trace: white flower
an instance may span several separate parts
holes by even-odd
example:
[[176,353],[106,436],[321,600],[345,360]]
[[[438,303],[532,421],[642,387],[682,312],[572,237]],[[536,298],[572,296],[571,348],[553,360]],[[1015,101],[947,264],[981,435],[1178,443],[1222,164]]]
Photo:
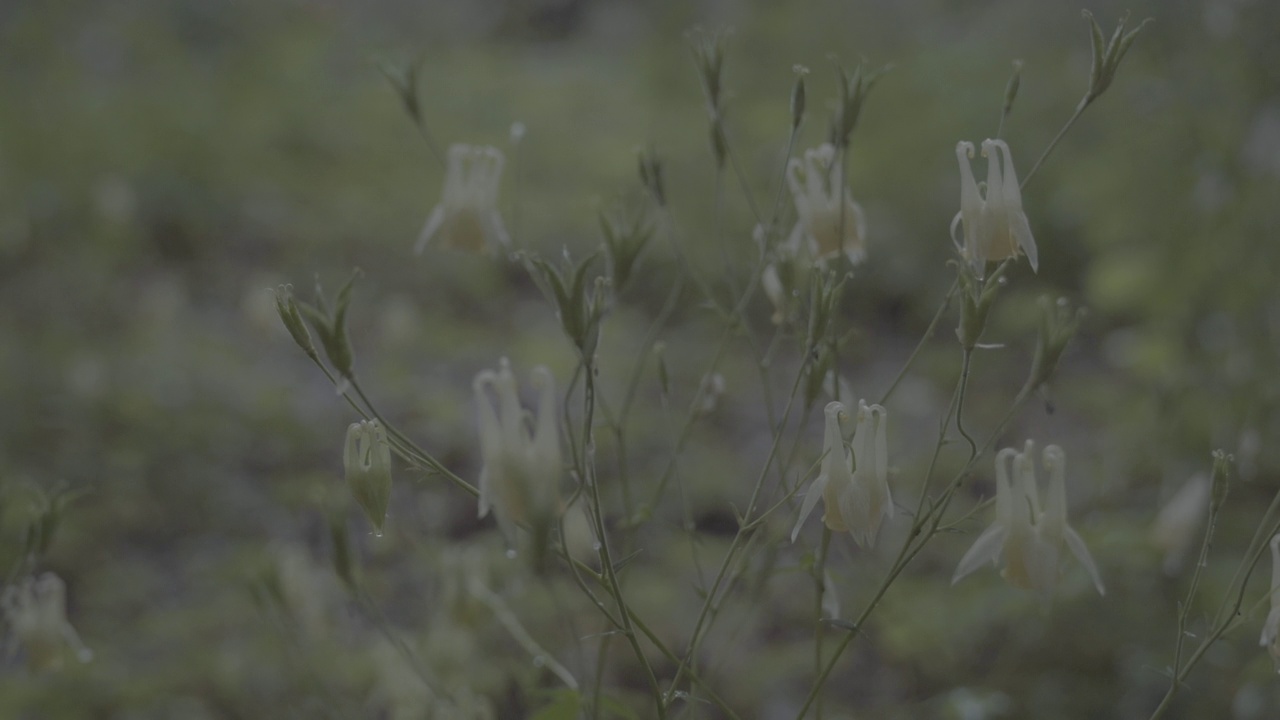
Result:
[[798,535],[800,528],[821,498],[825,505],[824,521],[830,530],[838,532],[848,531],[860,546],[873,546],[882,520],[893,517],[894,509],[887,481],[886,412],[883,407],[860,400],[852,454],[845,445],[840,428],[841,421],[849,419],[842,402],[830,402],[824,410],[825,420],[824,452],[820,474],[811,485],[803,502],[798,520],[792,534],[792,542]]
[[33,671],[55,671],[62,668],[66,651],[71,650],[80,662],[88,662],[92,657],[92,652],[84,646],[75,630],[66,620],[65,583],[53,573],[46,573],[37,578],[29,577],[20,584],[8,586],[0,600],[0,606],[15,635],[25,649],[27,667]]
[[1272,557],[1272,578],[1270,590],[1270,610],[1260,637],[1260,646],[1267,648],[1273,659],[1280,668],[1280,533],[1272,538],[1270,545]]
[[377,534],[381,534],[387,512],[392,484],[390,447],[383,427],[376,419],[351,424],[347,431],[343,455],[346,480],[353,495],[374,527]]
[[497,251],[510,245],[510,241],[497,209],[497,199],[504,162],[504,155],[496,148],[454,144],[449,148],[443,196],[430,215],[416,243],[415,252],[420,254],[434,238],[439,238],[439,243],[447,248],[478,253]]
[[824,144],[804,153],[803,160],[795,158],[789,160],[786,177],[797,211],[798,220],[783,248],[792,256],[822,263],[844,254],[853,265],[864,260],[866,229],[862,208],[854,202],[844,181],[843,169],[833,145]]
[[[969,262],[979,276],[983,274],[986,262],[1015,257],[1021,252],[1026,255],[1033,271],[1038,269],[1038,255],[1034,239],[1022,205],[1020,188],[1008,146],[1004,141],[987,139],[982,144],[982,156],[987,158],[988,174],[984,193],[975,180],[970,164],[974,154],[974,145],[963,140],[955,147],[961,175],[961,208],[951,223],[951,235],[962,257]],[[963,241],[956,237],[957,226],[963,224]]]
[[[1039,500],[1034,465],[1034,444],[1027,440],[1023,453],[1007,447],[996,455],[996,520],[978,538],[961,560],[953,577],[953,584],[988,562],[1002,567],[1002,576],[1013,586],[1035,590],[1046,601],[1053,595],[1060,572],[1060,554],[1063,541],[1089,573],[1100,595],[1106,592],[1096,565],[1083,541],[1066,521],[1065,455],[1059,447],[1050,444],[1043,452],[1043,462],[1050,475],[1048,497],[1043,509]],[[1010,483],[1007,461],[1011,461],[1013,477]]]
[[473,385],[477,406],[483,467],[479,479],[479,516],[484,517],[492,509],[503,533],[511,542],[518,524],[527,524],[539,533],[549,530],[559,513],[559,486],[563,473],[554,378],[547,368],[538,366],[531,373],[533,384],[539,393],[536,421],[520,404],[516,379],[505,357],[496,371],[484,370],[475,377]]

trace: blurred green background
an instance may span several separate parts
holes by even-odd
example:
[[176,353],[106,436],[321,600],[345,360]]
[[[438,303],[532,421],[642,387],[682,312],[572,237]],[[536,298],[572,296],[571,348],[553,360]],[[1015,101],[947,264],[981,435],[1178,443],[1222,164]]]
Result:
[[[346,596],[332,575],[326,509],[345,497],[339,446],[351,413],[280,328],[268,289],[290,281],[306,299],[315,274],[334,289],[356,264],[364,270],[351,320],[358,366],[381,410],[466,479],[479,472],[468,380],[506,355],[521,375],[543,362],[566,384],[574,364],[552,310],[516,263],[410,248],[441,189],[442,173],[375,63],[419,61],[424,118],[439,141],[499,145],[509,156],[501,209],[519,243],[552,257],[598,245],[597,211],[636,193],[635,148],[652,144],[665,160],[669,196],[687,253],[711,271],[725,242],[746,266],[755,222],[732,181],[718,215],[705,109],[685,35],[692,27],[733,29],[725,41],[728,130],[756,202],[769,206],[785,150],[793,64],[808,66],[809,114],[796,149],[822,141],[840,66],[893,64],[870,98],[852,142],[849,185],[868,215],[869,258],[850,282],[840,323],[854,332],[840,368],[859,396],[879,397],[920,336],[950,283],[948,225],[958,206],[954,143],[993,135],[1011,59],[1025,60],[1019,98],[1004,133],[1024,173],[1070,113],[1088,83],[1088,32],[1075,3],[538,0],[217,3],[182,1],[0,3],[0,399],[0,567],[13,566],[42,495],[77,490],[39,567],[67,580],[69,616],[96,659],[52,674],[29,674],[16,648],[0,659],[0,718],[445,717],[377,627],[393,627],[446,686],[493,717],[526,717],[557,702],[556,683],[461,586],[477,574],[504,597],[531,635],[586,681],[599,623],[570,581],[523,578],[469,498],[437,478],[399,472],[388,535],[378,540],[353,510],[348,516],[369,593],[388,614],[384,623]],[[1239,471],[1190,628],[1202,632],[1277,485],[1280,202],[1280,5],[1260,0],[1150,1],[1090,6],[1108,32],[1124,10],[1155,18],[1129,54],[1112,89],[1085,115],[1023,195],[1040,250],[1040,275],[1016,269],[986,340],[1008,346],[979,355],[968,426],[990,429],[1017,388],[1031,353],[1039,294],[1064,295],[1091,310],[1047,397],[1025,407],[1000,447],[1031,437],[1066,448],[1074,519],[1110,585],[1102,599],[1073,565],[1050,612],[988,571],[950,588],[948,577],[972,536],[939,538],[894,588],[827,688],[827,718],[1146,718],[1164,691],[1187,570],[1168,578],[1147,535],[1158,507],[1220,447],[1236,455]],[[743,343],[725,367],[726,397],[695,433],[681,463],[684,492],[635,541],[644,550],[627,572],[635,604],[673,648],[684,648],[702,573],[719,561],[768,445],[755,362]],[[703,672],[744,717],[793,717],[812,677],[812,582],[802,568],[807,545],[784,542],[794,515],[779,520],[706,644]],[[1169,717],[1278,717],[1280,692],[1270,658],[1255,643],[1265,613],[1266,558],[1247,596],[1248,621],[1205,657]],[[891,406],[896,492],[912,497],[958,367],[950,315]],[[605,393],[616,393],[677,268],[666,239],[656,240],[604,333]],[[709,358],[717,320],[689,295],[664,331],[676,408],[688,404]],[[873,553],[838,537],[830,568],[847,616],[861,608],[891,559],[892,530]],[[668,459],[670,422],[646,373],[631,450],[636,478],[656,476]],[[623,642],[612,645],[602,717],[648,717],[642,682]],[[718,717],[714,705],[691,703],[685,717]],[[794,346],[778,362],[780,384],[795,367]],[[770,310],[760,298],[752,320],[766,334]],[[991,495],[986,462],[971,496]],[[811,422],[804,452],[817,454],[819,429]],[[518,148],[508,141],[512,122],[528,128]]]

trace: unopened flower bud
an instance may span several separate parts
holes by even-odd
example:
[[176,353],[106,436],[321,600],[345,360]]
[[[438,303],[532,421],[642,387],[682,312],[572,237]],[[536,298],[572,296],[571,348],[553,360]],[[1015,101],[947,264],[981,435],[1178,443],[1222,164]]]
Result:
[[1235,457],[1220,449],[1213,453],[1211,508],[1211,514],[1216,515],[1220,510],[1229,492],[1231,470]]
[[317,352],[292,294],[292,286],[285,284],[272,291],[274,294],[277,311],[285,327],[297,345],[312,359],[317,359]]
[[728,156],[728,147],[726,138],[724,134],[722,126],[719,122],[712,122],[710,129],[712,150],[714,158],[717,168],[722,169]]
[[391,474],[391,454],[384,427],[376,420],[352,423],[348,428],[344,450],[344,463],[347,481],[353,495],[374,527],[377,534],[381,534],[389,502],[392,481]]
[[643,185],[647,189],[659,206],[665,207],[666,203],[661,160],[654,149],[650,148],[639,151],[638,156],[639,174]]
[[1132,30],[1125,34],[1125,28],[1128,18],[1127,14],[1122,17],[1109,41],[1104,40],[1102,30],[1093,16],[1088,10],[1083,10],[1082,15],[1090,24],[1092,53],[1093,57],[1089,89],[1085,97],[1085,103],[1092,102],[1110,86],[1120,63],[1139,33],[1151,20],[1145,20]]
[[809,72],[808,68],[798,64],[793,67],[796,78],[792,89],[790,106],[793,131],[797,129],[802,122],[806,107],[806,94],[805,77]]
[[988,315],[998,292],[1005,282],[1002,273],[1004,265],[984,281],[976,276],[971,266],[966,263],[958,263],[959,296],[960,304],[960,319],[956,334],[964,350],[971,351],[977,346],[985,328]]
[[1006,115],[1010,112],[1017,95],[1020,84],[1020,78],[1023,66],[1023,60],[1013,60],[1013,71],[1005,90],[1003,111]]
[[1055,303],[1051,303],[1048,297],[1042,297],[1039,302],[1042,312],[1041,325],[1029,380],[1030,387],[1035,388],[1045,384],[1050,379],[1067,345],[1074,336],[1085,313],[1083,308],[1072,309],[1070,302],[1065,298],[1061,298]]

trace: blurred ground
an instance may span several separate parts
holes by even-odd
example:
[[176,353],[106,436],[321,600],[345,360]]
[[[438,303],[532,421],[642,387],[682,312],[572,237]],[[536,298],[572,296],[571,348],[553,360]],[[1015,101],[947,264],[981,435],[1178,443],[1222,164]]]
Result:
[[[1071,112],[1088,79],[1087,27],[1072,3],[692,2],[189,2],[0,3],[0,392],[0,568],[13,565],[37,491],[80,490],[40,567],[67,580],[70,618],[96,656],[91,664],[33,677],[16,652],[0,665],[0,716],[26,718],[429,717],[410,703],[418,678],[394,680],[398,656],[333,580],[323,502],[343,495],[339,441],[351,414],[278,326],[268,288],[291,281],[305,298],[317,273],[332,290],[356,264],[365,271],[351,319],[360,369],[384,411],[464,478],[478,472],[468,380],[505,354],[523,374],[544,362],[566,383],[574,364],[552,312],[519,266],[454,254],[409,251],[440,190],[442,173],[374,63],[420,58],[424,116],[440,141],[501,145],[509,155],[502,210],[519,241],[549,256],[588,253],[598,242],[596,210],[635,191],[635,148],[653,144],[667,161],[668,193],[694,263],[715,268],[724,240],[748,258],[754,221],[733,184],[717,217],[705,111],[685,39],[689,27],[733,27],[725,46],[729,125],[756,203],[773,198],[785,145],[793,64],[809,66],[810,115],[797,147],[820,143],[836,82],[833,62],[895,66],[871,96],[853,142],[849,184],[869,215],[870,258],[851,282],[841,322],[856,333],[841,369],[859,395],[879,396],[911,350],[949,284],[947,226],[956,209],[955,141],[992,135],[1011,58],[1025,59],[1022,90],[1004,134],[1025,170]],[[1003,446],[1032,436],[1067,448],[1074,518],[1110,584],[1104,599],[1073,566],[1051,613],[986,572],[951,589],[946,581],[969,538],[935,544],[902,579],[831,682],[827,709],[861,718],[1145,718],[1163,693],[1185,576],[1166,578],[1146,535],[1157,508],[1221,446],[1237,456],[1240,472],[1206,577],[1204,614],[1212,611],[1277,484],[1277,385],[1280,150],[1280,8],[1271,2],[1219,1],[1093,5],[1107,30],[1124,10],[1156,18],[1129,55],[1112,90],[1086,114],[1023,196],[1040,248],[1041,274],[1015,273],[987,339],[1009,347],[980,356],[969,425],[989,428],[1008,402],[1030,356],[1037,295],[1065,295],[1091,309],[1048,399],[1025,408]],[[599,630],[573,584],[509,580],[493,523],[474,521],[473,502],[438,479],[398,474],[390,532],[378,541],[350,514],[370,592],[448,686],[469,688],[501,718],[547,706],[554,683],[457,585],[460,569],[483,567],[533,634],[572,669],[591,665],[572,639]],[[698,532],[679,530],[680,505],[636,541],[647,549],[628,576],[639,606],[673,647],[682,646],[699,603],[690,546],[714,567],[768,439],[754,364],[738,347],[722,404],[697,432],[682,467]],[[746,717],[792,717],[812,675],[811,586],[781,521],[760,563],[777,563],[758,587],[743,588],[708,641],[707,673]],[[1195,671],[1171,717],[1274,718],[1280,703],[1270,659],[1257,646],[1265,571],[1249,594],[1250,618]],[[957,367],[949,317],[897,399],[893,448],[898,481],[918,477]],[[676,270],[668,246],[656,243],[602,341],[602,366],[630,364]],[[664,332],[679,406],[691,397],[710,354],[715,319],[691,301]],[[640,478],[664,466],[670,424],[646,375],[631,452]],[[842,601],[857,608],[888,560],[843,542],[831,561]],[[621,704],[646,707],[622,642],[609,680]],[[261,600],[263,566],[293,577],[288,614]],[[528,129],[518,149],[507,138],[515,121]],[[753,311],[764,333],[770,308]]]

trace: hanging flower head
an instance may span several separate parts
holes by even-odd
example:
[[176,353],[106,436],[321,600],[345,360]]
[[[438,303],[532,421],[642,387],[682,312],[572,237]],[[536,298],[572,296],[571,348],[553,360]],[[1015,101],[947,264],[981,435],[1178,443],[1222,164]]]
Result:
[[441,200],[432,211],[416,243],[415,252],[420,254],[433,239],[439,238],[438,244],[450,249],[479,253],[499,250],[510,245],[510,240],[497,209],[497,199],[504,162],[504,155],[496,148],[455,144],[449,147],[444,188]]
[[[1046,601],[1052,597],[1060,572],[1060,552],[1064,542],[1089,573],[1100,595],[1106,592],[1096,565],[1083,541],[1066,522],[1065,455],[1058,446],[1048,445],[1043,452],[1043,462],[1050,475],[1048,499],[1041,506],[1034,469],[1034,444],[1028,440],[1022,453],[1009,447],[996,455],[996,520],[978,538],[961,560],[953,577],[953,584],[988,562],[1002,567],[1001,575],[1012,585],[1026,589],[1033,589]],[[1009,466],[1014,476],[1010,482]]]
[[46,573],[37,578],[29,577],[20,584],[8,587],[0,598],[0,608],[25,651],[27,667],[33,671],[56,671],[63,667],[66,654],[71,651],[79,662],[88,662],[92,657],[92,652],[84,646],[75,630],[66,619],[65,583],[53,573]]
[[[984,192],[975,180],[970,164],[974,154],[974,145],[966,141],[959,142],[955,148],[961,175],[961,208],[953,220],[951,227],[952,238],[963,258],[969,262],[979,277],[983,276],[986,262],[1000,260],[1025,254],[1033,270],[1038,270],[1038,255],[1034,239],[1022,205],[1020,188],[1008,146],[1003,140],[987,140],[983,141],[981,155],[987,159],[988,175]],[[956,229],[963,225],[963,239],[957,238]]]
[[536,419],[520,405],[516,379],[505,357],[496,371],[487,370],[480,372],[473,381],[479,421],[480,441],[483,464],[479,481],[479,516],[484,517],[492,508],[500,528],[510,542],[514,539],[516,525],[528,525],[539,538],[541,532],[549,532],[560,511],[559,484],[564,471],[559,436],[555,382],[549,370],[540,366],[531,371],[532,383],[539,393]]
[[794,157],[788,164],[786,178],[797,210],[798,220],[784,247],[795,257],[805,257],[820,264],[844,254],[853,265],[861,262],[865,256],[866,229],[862,208],[853,200],[845,183],[843,168],[833,145],[824,144],[804,153],[803,160]]
[[874,545],[881,522],[893,516],[894,509],[887,481],[886,410],[879,405],[869,405],[860,400],[852,454],[844,444],[840,424],[849,418],[842,402],[830,402],[825,409],[824,453],[819,476],[812,484],[802,504],[798,521],[792,533],[792,541],[820,498],[824,501],[825,511],[823,519],[829,529],[838,532],[848,531],[860,546],[870,547]]
[[383,426],[376,419],[351,424],[347,430],[343,456],[346,479],[353,495],[379,535],[382,531],[389,502],[392,483],[390,446]]

